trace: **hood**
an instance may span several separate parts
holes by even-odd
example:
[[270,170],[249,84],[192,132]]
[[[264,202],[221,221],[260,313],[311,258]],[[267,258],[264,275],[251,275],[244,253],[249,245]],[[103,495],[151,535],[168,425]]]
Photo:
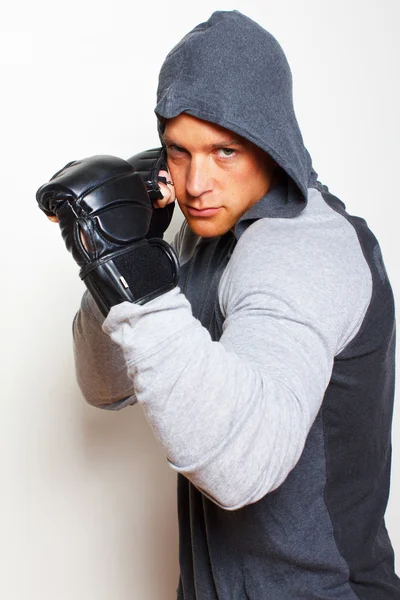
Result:
[[237,11],[217,11],[205,22],[198,25],[183,38],[168,54],[160,71],[156,111],[162,133],[164,120],[184,112],[203,120],[209,121],[235,132],[260,147],[272,157],[290,178],[290,196],[285,203],[289,213],[281,216],[293,216],[304,208],[307,198],[307,188],[316,175],[312,168],[311,159],[304,145],[293,107],[291,71],[282,49],[274,37],[251,19]]

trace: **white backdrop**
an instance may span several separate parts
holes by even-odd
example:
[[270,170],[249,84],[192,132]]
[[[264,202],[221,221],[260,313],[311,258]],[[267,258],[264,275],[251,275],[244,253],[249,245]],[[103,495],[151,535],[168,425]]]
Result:
[[[1,155],[2,331],[1,368],[2,410],[0,444],[2,491],[0,498],[0,596],[9,600],[174,600],[178,573],[174,478],[138,407],[113,414],[86,406],[74,381],[71,347],[71,322],[83,290],[74,263],[64,248],[57,226],[50,224],[35,206],[35,189],[69,160],[106,152],[126,157],[158,143],[153,111],[158,71],[167,52],[191,27],[206,19],[213,10],[238,8],[270,30],[283,45],[293,69],[297,113],[304,136],[321,180],[346,202],[349,212],[364,215],[380,241],[397,300],[400,294],[397,221],[400,217],[398,193],[399,127],[399,37],[400,6],[398,0],[269,0],[203,1],[165,0],[146,3],[124,0],[71,0],[66,4],[48,0],[22,1],[2,11],[0,29],[1,100]],[[394,424],[393,480],[387,523],[396,550],[400,552],[400,523],[396,508],[400,500],[400,416],[398,408]]]

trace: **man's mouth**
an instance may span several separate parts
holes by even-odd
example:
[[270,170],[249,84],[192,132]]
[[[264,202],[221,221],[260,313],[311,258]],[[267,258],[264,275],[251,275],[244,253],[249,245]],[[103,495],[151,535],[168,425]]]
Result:
[[199,209],[192,207],[186,206],[187,210],[190,216],[197,217],[210,217],[215,215],[222,208],[218,207],[205,207],[201,209]]

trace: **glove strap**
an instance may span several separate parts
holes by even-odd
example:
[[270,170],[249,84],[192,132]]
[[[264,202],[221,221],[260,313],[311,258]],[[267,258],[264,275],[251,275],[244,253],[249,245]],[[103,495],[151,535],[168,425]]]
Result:
[[111,307],[125,301],[141,304],[145,303],[172,289],[177,285],[179,274],[179,267],[177,258],[171,246],[162,240],[157,239],[144,240],[128,246],[112,254],[112,257],[106,257],[85,266],[80,272],[80,276],[96,302],[103,315],[106,317]]

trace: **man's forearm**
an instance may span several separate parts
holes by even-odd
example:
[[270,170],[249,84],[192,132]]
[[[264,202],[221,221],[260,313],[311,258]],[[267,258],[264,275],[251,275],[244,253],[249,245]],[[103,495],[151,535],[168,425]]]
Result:
[[128,376],[122,350],[101,329],[104,318],[96,305],[89,292],[85,292],[82,299],[81,307],[75,318],[73,326],[75,364],[77,380],[83,395],[88,403],[96,407],[115,410],[136,402],[132,382]]

